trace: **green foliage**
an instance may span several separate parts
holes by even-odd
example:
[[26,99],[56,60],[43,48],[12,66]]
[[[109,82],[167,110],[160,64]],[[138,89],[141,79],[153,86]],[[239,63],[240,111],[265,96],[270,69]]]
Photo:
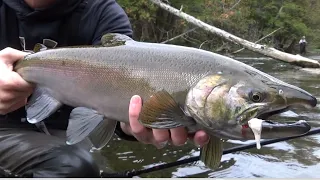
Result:
[[[286,47],[295,47],[289,45],[296,45],[301,36],[305,35],[308,42],[312,44],[316,47],[320,47],[320,37],[318,36],[320,24],[320,17],[318,13],[320,9],[320,0],[230,0],[169,0],[171,6],[179,9],[183,6],[182,11],[187,13],[201,20],[247,40],[255,41],[276,29],[281,28],[277,33],[261,42],[276,47],[279,45]],[[135,39],[143,41],[157,42],[161,42],[176,36],[194,27],[183,20],[155,6],[148,0],[118,0],[118,2],[125,10],[130,18],[134,28],[135,35]],[[220,48],[223,43],[223,48],[231,46],[240,48],[212,34],[198,29],[198,30],[169,43],[182,44],[189,46],[200,47],[214,51]]]
[[118,3],[121,4],[124,9],[131,19],[136,20],[152,21],[154,19],[155,15],[154,15],[156,8],[154,4],[153,4],[148,0],[118,0]]

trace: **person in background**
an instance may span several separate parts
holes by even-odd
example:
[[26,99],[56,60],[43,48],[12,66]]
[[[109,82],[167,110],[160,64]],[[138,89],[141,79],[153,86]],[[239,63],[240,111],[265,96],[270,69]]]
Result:
[[300,55],[305,55],[306,53],[306,48],[307,42],[304,35],[303,37],[302,35],[302,37],[299,42],[300,50]]
[[[0,108],[0,168],[23,177],[99,177],[100,173],[98,167],[89,151],[77,145],[65,145],[65,139],[54,135],[55,130],[65,132],[72,107],[64,106],[51,116],[45,120],[41,127],[47,129],[51,134],[42,133],[40,128],[25,121],[25,112],[24,107],[27,102],[27,98],[32,94],[34,87],[22,79],[18,74],[13,71],[13,64],[18,60],[24,57],[33,47],[37,43],[55,43],[55,46],[90,45],[100,44],[100,38],[107,33],[120,33],[132,37],[132,30],[128,17],[122,8],[113,0],[0,0]],[[167,130],[148,129],[141,125],[138,120],[142,104],[140,96],[134,95],[128,105],[130,124],[118,123],[115,133],[121,138],[133,141],[139,141],[146,144],[152,144],[160,149],[169,142],[174,145],[183,145],[189,137],[184,127]],[[198,131],[191,137],[196,144],[202,147],[210,139],[204,131]]]

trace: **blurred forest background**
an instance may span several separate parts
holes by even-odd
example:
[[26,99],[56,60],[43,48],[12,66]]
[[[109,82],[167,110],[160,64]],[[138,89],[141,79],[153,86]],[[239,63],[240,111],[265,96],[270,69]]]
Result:
[[[269,37],[263,40],[258,44],[264,44],[286,52],[295,54],[299,52],[299,41],[302,36],[306,36],[306,40],[308,43],[307,52],[320,54],[320,18],[319,14],[320,10],[320,0],[168,0],[169,5],[179,9],[183,6],[182,11],[191,15],[205,22],[235,35],[241,38],[254,42],[275,30],[281,28]],[[189,24],[182,19],[169,13],[159,8],[148,0],[116,0],[125,10],[129,17],[133,27],[135,40],[160,43],[183,33],[196,27]],[[242,47],[227,41],[213,34],[198,28],[189,33],[168,43],[195,47],[223,54],[235,51]]]

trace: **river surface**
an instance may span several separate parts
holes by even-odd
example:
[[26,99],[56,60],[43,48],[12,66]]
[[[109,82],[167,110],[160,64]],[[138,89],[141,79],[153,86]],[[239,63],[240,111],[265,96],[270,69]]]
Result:
[[[207,168],[199,161],[174,167],[140,175],[139,177],[203,177],[226,178],[253,178],[257,177],[270,178],[320,178],[320,134],[319,134],[264,146],[259,150],[255,148],[239,152],[223,155],[220,169],[213,171]],[[137,170],[151,167],[159,164],[168,163],[187,158],[199,155],[199,149],[189,143],[184,146],[177,147],[169,146],[163,149],[159,150],[150,145],[146,145],[139,143],[122,140],[115,136],[111,142],[101,152],[105,159],[101,158],[96,158],[103,168],[107,167],[112,169],[117,172],[121,172],[127,170]],[[309,74],[292,65],[271,59],[261,58],[236,58],[239,60],[256,68],[287,82],[300,87],[308,91],[317,97],[318,101],[320,100],[320,75]],[[320,127],[320,104],[314,109],[310,110],[299,108],[283,113],[275,118],[289,121],[303,119],[309,122],[312,127]],[[226,148],[232,147],[244,144],[252,143],[253,141],[242,142],[240,141],[228,141],[225,145]]]

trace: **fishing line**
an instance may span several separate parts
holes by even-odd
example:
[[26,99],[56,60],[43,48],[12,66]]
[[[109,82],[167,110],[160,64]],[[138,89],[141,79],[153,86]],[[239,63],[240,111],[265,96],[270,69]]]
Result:
[[[103,172],[101,173],[101,177],[109,177],[128,178],[132,178],[133,176],[137,176],[143,174],[152,172],[181,165],[197,161],[199,161],[200,157],[201,156],[195,156],[197,157],[193,157],[169,163],[159,165],[149,168],[138,170],[130,170],[122,172],[116,173],[109,173]],[[313,135],[320,133],[320,128],[314,128],[307,133],[302,135],[289,137],[281,138],[266,140],[260,142],[261,146],[267,145],[283,141],[285,141],[302,137]],[[250,149],[256,147],[256,143],[251,143],[246,145],[242,145],[235,147],[230,148],[223,151],[223,154],[227,154]]]

